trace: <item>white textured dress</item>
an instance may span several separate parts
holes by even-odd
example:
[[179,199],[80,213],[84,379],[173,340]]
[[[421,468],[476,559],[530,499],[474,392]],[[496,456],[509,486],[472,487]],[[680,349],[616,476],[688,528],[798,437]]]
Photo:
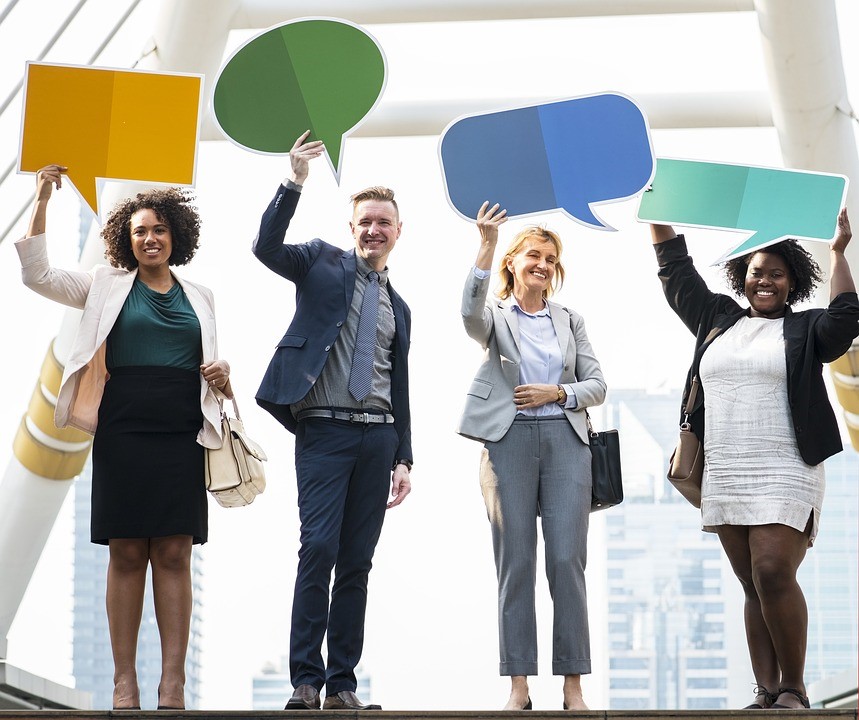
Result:
[[705,399],[705,473],[702,488],[702,521],[704,530],[713,532],[718,525],[741,525],[784,524],[803,533],[813,513],[809,546],[816,538],[825,485],[823,463],[812,467],[802,460],[796,442],[788,400],[783,319],[744,317],[714,341],[702,356],[699,371]]

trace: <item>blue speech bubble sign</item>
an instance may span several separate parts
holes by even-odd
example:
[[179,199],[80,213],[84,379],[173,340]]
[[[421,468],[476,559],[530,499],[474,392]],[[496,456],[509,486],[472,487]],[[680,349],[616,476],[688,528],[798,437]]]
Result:
[[577,222],[596,229],[612,230],[593,213],[593,205],[625,200],[640,194],[649,183],[655,171],[655,161],[646,115],[633,99],[618,93],[603,93],[553,102],[458,118],[445,129],[439,143],[439,152],[448,200],[457,213],[473,221],[483,201],[497,202],[506,209],[509,217],[526,216],[559,209]]

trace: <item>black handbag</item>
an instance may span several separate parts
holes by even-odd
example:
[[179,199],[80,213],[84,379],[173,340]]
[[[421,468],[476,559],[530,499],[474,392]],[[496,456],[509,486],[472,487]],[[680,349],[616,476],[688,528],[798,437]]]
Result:
[[623,493],[619,437],[617,430],[610,430],[599,432],[593,430],[589,415],[587,415],[589,440],[592,456],[592,495],[591,512],[606,509],[620,504],[623,500]]

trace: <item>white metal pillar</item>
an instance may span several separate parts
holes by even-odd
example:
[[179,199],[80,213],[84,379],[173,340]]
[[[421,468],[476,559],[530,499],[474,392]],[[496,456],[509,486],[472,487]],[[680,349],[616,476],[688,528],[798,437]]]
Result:
[[[812,2],[786,2],[782,0],[755,0],[771,94],[772,115],[778,134],[785,166],[802,169],[840,173],[850,177],[847,202],[848,208],[853,213],[852,224],[859,235],[859,155],[857,151],[856,128],[847,94],[834,0],[816,0]],[[833,364],[831,368],[836,395],[845,412],[845,417],[852,444],[859,451],[859,343],[854,343],[853,349]],[[855,274],[859,274],[859,241],[853,239],[845,254]],[[812,243],[808,246],[825,272],[829,266],[828,252],[821,243]],[[828,302],[829,290],[827,285],[818,291],[817,303],[822,306]]]
[[[53,412],[61,373],[80,320],[80,311],[68,311],[64,316],[59,332],[47,356],[29,408],[14,443],[14,453],[0,485],[0,497],[12,499],[0,505],[0,660],[7,656],[7,636],[43,549],[73,480],[82,468],[89,450],[89,438],[74,429],[59,430],[53,426]],[[240,4],[239,0],[164,0],[151,43],[152,51],[138,64],[143,69],[205,73],[207,82],[213,81],[223,56],[229,26]],[[98,226],[93,224],[81,255],[80,268],[86,270],[103,261],[104,250]],[[144,186],[128,184],[110,184],[101,198],[101,207],[110,208],[116,201],[139,191]]]

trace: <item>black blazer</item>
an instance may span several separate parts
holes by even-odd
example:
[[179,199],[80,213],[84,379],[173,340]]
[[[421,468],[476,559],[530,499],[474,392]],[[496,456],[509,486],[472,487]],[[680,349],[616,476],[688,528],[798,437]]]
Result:
[[[784,319],[785,350],[787,367],[788,397],[797,444],[801,456],[808,465],[816,465],[843,449],[836,420],[822,377],[822,363],[833,361],[845,353],[859,333],[859,300],[855,291],[838,294],[827,308],[794,312],[788,306]],[[693,362],[687,376],[683,396],[684,407],[693,376],[697,375],[701,357],[712,341],[749,312],[728,296],[711,292],[695,269],[686,247],[684,236],[680,235],[674,239],[654,245],[660,268],[659,275],[668,304],[697,338]],[[704,442],[704,391],[698,393],[690,420],[697,437]]]
[[[296,284],[296,309],[292,321],[276,348],[256,396],[258,404],[270,412],[292,433],[298,425],[288,406],[301,400],[317,380],[348,315],[355,284],[356,266],[355,250],[346,251],[317,239],[301,244],[284,243],[285,234],[301,194],[282,185],[262,216],[259,233],[253,244],[253,253],[267,267]],[[391,375],[392,410],[399,439],[399,446],[392,459],[412,459],[408,370],[411,319],[408,307],[388,282],[387,286],[395,319]]]

